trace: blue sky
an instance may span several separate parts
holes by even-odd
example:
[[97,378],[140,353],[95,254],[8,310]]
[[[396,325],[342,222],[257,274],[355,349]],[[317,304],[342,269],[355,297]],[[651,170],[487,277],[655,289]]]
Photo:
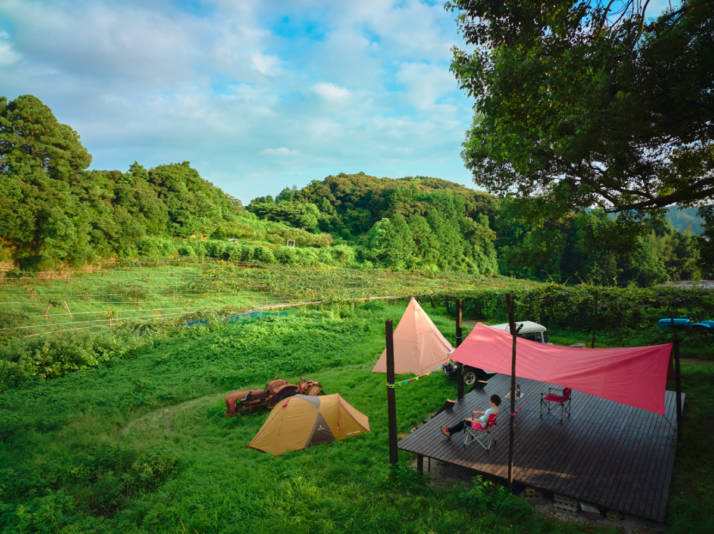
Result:
[[58,119],[74,128],[93,157],[92,168],[126,170],[134,160],[147,167],[170,162],[190,161],[202,176],[243,201],[340,172],[363,172],[378,176],[430,175],[473,185],[460,157],[461,144],[472,119],[471,104],[449,71],[452,45],[462,46],[452,14],[445,11],[441,2],[368,0],[350,1],[293,0],[287,1],[220,0],[70,1],[3,0],[0,4],[0,94],[12,99],[21,94],[34,94],[50,107]]
[[[149,168],[163,163],[190,161],[202,176],[243,201],[344,171],[394,177],[421,175],[434,176],[474,186],[459,154],[473,115],[470,102],[449,71],[452,45],[463,47],[452,14],[444,11],[442,1],[406,0],[0,0],[0,94],[12,99],[22,94],[33,94],[50,106],[58,120],[73,127],[93,157],[92,168],[126,170],[134,160]],[[661,11],[668,0],[655,0],[651,12]]]

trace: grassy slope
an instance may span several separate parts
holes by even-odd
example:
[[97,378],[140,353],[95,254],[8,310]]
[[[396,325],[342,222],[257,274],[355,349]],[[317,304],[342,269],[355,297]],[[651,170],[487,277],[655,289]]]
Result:
[[[523,502],[478,484],[471,490],[436,491],[422,486],[411,471],[400,469],[395,483],[388,478],[383,378],[369,371],[383,345],[383,319],[399,319],[404,307],[377,303],[355,306],[342,303],[320,311],[292,310],[288,315],[233,325],[210,321],[207,326],[139,333],[138,348],[101,366],[42,383],[30,383],[0,394],[0,529],[7,531],[221,531],[272,530],[283,526],[298,532],[365,531],[403,532],[506,531],[513,529],[531,532],[574,531],[578,527],[554,524],[532,514]],[[146,294],[139,306],[177,303],[191,309],[245,307],[276,300],[309,298],[316,294],[330,299],[371,294],[428,293],[448,287],[458,293],[474,283],[506,286],[517,281],[477,281],[457,276],[425,277],[382,272],[255,269],[238,271],[227,265],[214,264],[127,271],[119,270],[44,283],[14,283],[4,288],[26,293],[23,305],[45,308],[47,300],[73,296],[72,310],[97,307],[110,285],[129,288],[139,284]],[[303,375],[322,380],[327,392],[339,391],[350,403],[370,416],[372,434],[275,458],[244,447],[263,422],[265,413],[230,419],[223,418],[223,394],[232,389],[261,386],[276,375],[293,380]],[[710,531],[714,466],[709,452],[714,418],[714,400],[710,388],[714,365],[684,366],[684,387],[687,397],[685,437],[678,456],[668,523],[677,532]],[[454,393],[454,385],[439,374],[397,391],[400,432],[406,432]],[[422,302],[447,337],[452,337],[453,321]],[[559,343],[588,341],[588,333],[560,332],[551,339]],[[643,344],[649,340],[615,339],[599,333],[598,344]],[[6,311],[14,298],[3,293]],[[411,461],[409,454],[400,456],[403,463]]]
[[[383,320],[399,318],[404,307],[370,303],[354,310],[351,305],[335,306],[325,312],[303,311],[239,325],[187,328],[184,334],[102,367],[4,392],[1,414],[0,474],[2,502],[0,526],[7,531],[265,532],[287,529],[293,532],[428,532],[485,531],[572,532],[577,527],[557,524],[533,514],[524,501],[477,484],[476,489],[438,492],[419,483],[412,471],[400,469],[395,483],[389,480],[383,376],[369,372],[383,345]],[[347,400],[370,417],[372,433],[276,458],[245,447],[265,419],[265,413],[225,419],[222,394],[231,389],[262,385],[276,374],[294,380],[303,375],[321,380],[327,392],[340,392]],[[443,374],[436,374],[417,384],[398,389],[399,432],[407,432],[455,389]],[[452,330],[453,323],[442,316],[435,316],[442,331]],[[476,502],[482,511],[474,516]],[[405,453],[400,461],[412,461]]]

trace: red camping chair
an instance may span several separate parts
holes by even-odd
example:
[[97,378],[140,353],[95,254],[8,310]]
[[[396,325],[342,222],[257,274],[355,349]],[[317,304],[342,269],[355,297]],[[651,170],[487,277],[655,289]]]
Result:
[[488,421],[485,427],[478,421],[471,424],[467,424],[464,428],[465,439],[464,440],[464,448],[471,442],[475,441],[488,452],[495,441],[492,437],[491,432],[496,423],[498,415],[491,413],[489,417]]
[[546,407],[548,413],[550,413],[552,404],[550,403],[555,403],[560,405],[561,411],[560,423],[563,424],[564,414],[567,412],[568,417],[570,417],[571,409],[571,395],[572,391],[571,388],[565,387],[561,391],[549,386],[547,396],[541,391],[540,410],[540,417],[543,418],[543,408]]

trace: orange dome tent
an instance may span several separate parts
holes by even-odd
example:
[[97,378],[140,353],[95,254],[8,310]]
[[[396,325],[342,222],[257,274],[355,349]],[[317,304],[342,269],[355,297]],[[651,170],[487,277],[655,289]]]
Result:
[[370,431],[368,417],[349,404],[338,394],[319,396],[309,396],[297,394],[278,403],[273,409],[265,423],[247,446],[270,453],[276,456],[292,450],[300,450],[318,444],[331,442]]

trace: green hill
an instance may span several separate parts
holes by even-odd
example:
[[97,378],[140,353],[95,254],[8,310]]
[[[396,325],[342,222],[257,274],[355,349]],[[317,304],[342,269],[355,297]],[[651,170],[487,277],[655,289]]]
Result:
[[332,243],[329,235],[312,233],[277,223],[266,223],[244,209],[240,203],[200,177],[188,162],[161,165],[148,170],[135,162],[127,172],[87,170],[92,157],[82,145],[78,134],[68,126],[58,123],[50,109],[33,96],[24,95],[9,103],[4,96],[0,101],[0,259],[12,260],[24,268],[46,268],[65,264],[78,265],[108,257],[132,257],[156,252],[156,238],[241,239],[278,244],[290,239],[301,245],[324,246]]
[[[92,158],[73,129],[58,122],[49,108],[33,96],[25,95],[11,101],[0,97],[0,259],[27,270],[79,265],[109,258],[207,256],[232,261],[333,266],[354,266],[430,272],[460,272],[488,276],[500,274],[536,280],[613,285],[649,285],[666,281],[713,276],[710,230],[696,235],[709,227],[690,210],[669,209],[670,223],[647,219],[638,224],[594,210],[553,214],[541,199],[502,199],[442,179],[427,177],[379,178],[361,173],[330,176],[299,189],[285,189],[274,198],[270,196],[253,199],[247,208],[205,180],[186,161],[146,169],[136,162],[126,171],[87,170]],[[682,230],[691,229],[694,235],[678,232],[673,225]]]
[[330,176],[320,181],[314,181],[302,189],[284,189],[276,198],[262,197],[253,200],[246,209],[263,218],[287,222],[309,230],[321,230],[357,247],[360,259],[373,264],[396,269],[416,269],[429,271],[452,270],[489,275],[497,273],[497,258],[494,243],[496,234],[491,230],[489,220],[495,213],[497,202],[494,197],[445,180],[425,177],[379,178],[360,173]]

